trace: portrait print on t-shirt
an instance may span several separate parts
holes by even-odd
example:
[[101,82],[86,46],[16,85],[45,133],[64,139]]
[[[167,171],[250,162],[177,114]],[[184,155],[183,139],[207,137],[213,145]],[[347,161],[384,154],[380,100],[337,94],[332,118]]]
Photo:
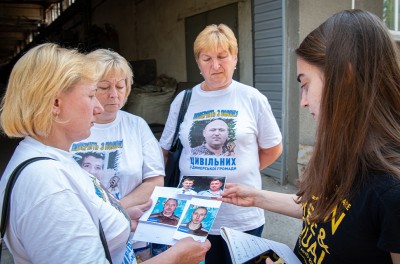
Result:
[[[121,199],[119,184],[120,184],[120,180],[118,168],[118,164],[120,153],[118,149],[122,148],[123,144],[121,140],[121,144],[113,143],[113,147],[111,151],[100,151],[101,147],[97,146],[97,144],[93,142],[96,146],[91,149],[98,149],[96,150],[82,151],[78,151],[74,153],[74,158],[82,168],[97,178],[116,199]],[[71,152],[75,151],[82,147],[81,144],[89,144],[87,143],[76,143],[72,145]]]
[[234,144],[235,136],[235,119],[219,118],[212,118],[210,119],[206,119],[194,120],[191,129],[189,136],[189,140],[191,145],[191,155],[204,155],[227,156],[234,156],[235,142]]
[[236,163],[235,150],[236,146],[235,142],[236,138],[236,124],[238,111],[234,110],[211,110],[194,114],[192,125],[189,132],[190,158],[191,169],[210,170],[236,170]]

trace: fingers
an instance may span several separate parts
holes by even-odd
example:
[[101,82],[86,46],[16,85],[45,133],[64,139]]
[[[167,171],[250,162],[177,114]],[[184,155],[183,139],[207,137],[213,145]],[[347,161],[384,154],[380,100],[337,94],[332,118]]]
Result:
[[228,203],[236,204],[237,206],[237,197],[238,193],[240,190],[240,185],[236,183],[226,183],[225,186],[224,190],[221,194],[221,197],[215,198],[213,198],[213,199]]
[[181,244],[186,243],[192,243],[196,241],[192,238],[194,237],[185,237],[181,239],[177,242],[179,243],[183,243]]
[[225,197],[213,197],[210,199],[215,200],[216,200],[228,203],[232,203],[232,199],[233,198],[229,197],[223,196]]
[[132,220],[137,220],[143,215],[143,211],[140,209],[136,207],[130,207],[132,208],[127,208],[126,211],[127,211],[129,215]]
[[148,208],[149,210],[152,204],[152,200],[150,198],[148,201],[142,204],[138,205],[137,204],[138,209],[142,210],[143,212],[148,210]]
[[205,247],[207,251],[211,248],[211,244],[209,240],[207,238],[205,242],[203,242],[203,246]]
[[190,251],[193,258],[195,255],[197,260],[197,263],[200,262],[205,259],[206,252],[210,250],[211,246],[211,244],[209,240],[207,240],[203,242],[196,241],[191,237],[187,237],[180,240],[181,244],[185,247],[184,253],[187,255]]
[[138,220],[131,220],[131,232],[134,232],[136,229],[138,225]]
[[237,183],[226,183],[225,186],[225,190],[228,189],[229,189],[238,185]]
[[131,230],[133,233],[136,229],[138,224],[138,220],[143,214],[146,211],[150,208],[152,204],[152,200],[150,198],[148,201],[142,204],[128,208],[126,210],[128,213],[131,219]]
[[209,240],[207,239],[203,242],[196,241],[191,237],[186,237],[179,240],[178,243],[183,245],[198,244],[195,246],[200,246],[206,250],[207,251],[211,248],[211,244]]
[[267,258],[265,262],[267,264],[274,264],[274,262],[269,258]]
[[150,208],[152,204],[152,200],[150,198],[148,201],[142,204],[134,206],[127,208],[126,209],[129,215],[132,220],[138,220],[143,214],[146,211]]
[[152,258],[160,260],[158,263],[163,263],[161,260],[166,258],[170,260],[169,263],[191,264],[195,263],[199,263],[205,259],[206,252],[211,248],[211,243],[207,240],[204,242],[195,241],[192,237],[186,237],[181,239],[170,248],[166,251]]
[[224,196],[228,196],[237,192],[237,190],[238,184],[236,183],[226,183],[225,186],[224,190],[221,194],[224,198]]

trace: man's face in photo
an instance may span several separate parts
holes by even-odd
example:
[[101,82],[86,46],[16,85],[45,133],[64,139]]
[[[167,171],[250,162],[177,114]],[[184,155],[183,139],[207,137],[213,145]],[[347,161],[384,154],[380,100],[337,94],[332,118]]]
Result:
[[167,200],[164,205],[163,214],[163,215],[168,216],[172,216],[177,206],[177,202],[178,201],[170,199],[172,200]]
[[222,186],[222,182],[218,180],[214,180],[210,182],[210,190],[214,192],[219,191]]
[[103,166],[103,159],[94,157],[95,156],[87,156],[83,159],[82,164],[82,168],[94,176],[96,176],[97,177],[99,172],[102,170]]
[[207,144],[211,147],[215,149],[219,149],[223,146],[226,141],[228,137],[228,127],[226,123],[224,121],[220,120],[214,120],[206,126],[203,132],[203,135]]
[[192,222],[195,224],[201,223],[206,216],[207,214],[207,212],[205,208],[198,208],[193,212],[192,217]]
[[189,190],[193,185],[193,181],[191,180],[184,180],[182,184],[182,185],[184,189]]

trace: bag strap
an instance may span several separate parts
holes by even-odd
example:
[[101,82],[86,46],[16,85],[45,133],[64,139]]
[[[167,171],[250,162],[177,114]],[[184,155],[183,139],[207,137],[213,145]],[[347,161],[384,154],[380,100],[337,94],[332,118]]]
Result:
[[187,110],[188,106],[190,102],[192,91],[192,89],[186,89],[185,92],[181,105],[179,113],[176,127],[174,135],[172,145],[170,146],[174,146],[179,136],[179,129]]
[[[16,167],[10,176],[6,186],[4,194],[2,212],[1,216],[0,229],[1,234],[0,241],[0,247],[2,247],[3,238],[5,234],[10,212],[10,199],[12,190],[22,170],[31,163],[39,160],[52,159],[48,157],[35,157],[24,161]],[[2,250],[0,250],[0,261],[1,259],[1,254]]]
[[[14,186],[22,170],[30,164],[36,161],[53,159],[49,157],[35,157],[24,161],[16,167],[10,176],[5,189],[3,203],[1,218],[0,227],[1,236],[0,239],[0,259],[1,261],[2,244],[4,235],[5,235],[7,223],[8,223],[10,212],[10,205],[11,193]],[[105,252],[106,257],[109,262],[112,263],[111,257],[101,224],[99,219],[99,230],[101,241],[103,245]]]
[[12,190],[22,170],[31,163],[32,163],[39,160],[52,159],[48,157],[37,157],[26,160],[17,166],[11,174],[6,186],[4,195],[2,211],[0,227],[1,233],[1,240],[2,240],[5,234],[7,222],[8,222],[10,211],[10,199]]
[[100,220],[99,221],[99,231],[101,240],[105,253],[106,259],[110,262],[108,263],[112,264],[112,261],[110,253],[107,242],[105,236]]

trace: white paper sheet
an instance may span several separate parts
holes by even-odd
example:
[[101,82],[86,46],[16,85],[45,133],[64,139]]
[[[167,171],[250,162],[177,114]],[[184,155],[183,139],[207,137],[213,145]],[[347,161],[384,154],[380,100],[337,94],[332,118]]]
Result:
[[[197,236],[178,231],[177,230],[181,224],[188,219],[187,213],[191,215],[191,210],[199,206],[205,206],[209,211],[206,225],[210,228],[215,219],[217,213],[221,204],[220,201],[198,198],[188,195],[178,195],[176,192],[176,188],[166,187],[156,187],[151,196],[153,204],[151,208],[143,214],[135,231],[133,237],[134,240],[169,245],[173,245],[180,239],[191,235],[195,240],[204,242],[207,237],[205,236]],[[175,214],[179,219],[179,223],[175,226],[157,223],[149,221],[149,217],[152,213],[159,212],[160,201],[164,201],[169,198],[173,198],[178,200],[178,202],[181,206],[176,209]]]
[[253,258],[269,249],[271,249],[283,259],[284,259],[286,264],[302,264],[290,248],[285,244],[263,238],[252,235],[226,227],[221,227],[220,233],[227,243],[230,251],[232,260],[234,264],[240,264],[245,262]]

